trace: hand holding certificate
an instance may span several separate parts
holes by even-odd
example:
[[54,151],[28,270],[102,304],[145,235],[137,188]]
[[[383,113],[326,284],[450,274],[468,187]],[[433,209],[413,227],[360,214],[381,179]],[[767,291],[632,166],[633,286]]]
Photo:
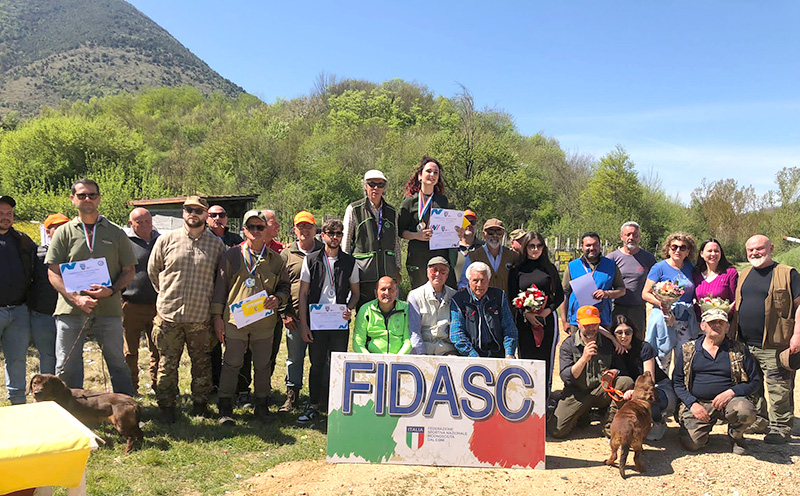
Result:
[[106,259],[104,258],[90,259],[81,261],[59,264],[59,267],[66,291],[71,293],[94,289],[99,286],[111,287],[112,284],[108,270]]
[[236,326],[240,329],[273,314],[274,310],[266,310],[265,303],[268,297],[266,291],[262,291],[229,306]]
[[459,210],[441,209],[431,209],[430,222],[430,227],[433,232],[432,236],[429,242],[429,247],[431,250],[451,248],[457,247],[459,242],[459,235],[456,228],[463,229],[464,217],[464,212]]
[[343,304],[312,304],[308,306],[311,324],[311,330],[343,330],[349,328],[348,319],[344,316],[350,314],[348,307]]

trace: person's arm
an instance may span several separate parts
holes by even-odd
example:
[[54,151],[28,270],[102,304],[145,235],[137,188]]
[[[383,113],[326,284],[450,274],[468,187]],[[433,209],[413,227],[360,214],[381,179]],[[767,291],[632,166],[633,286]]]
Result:
[[687,389],[685,383],[683,354],[681,349],[677,347],[675,355],[675,362],[672,379],[673,389],[678,398],[682,401],[687,408],[691,408],[693,404],[697,403],[697,398]]
[[565,386],[572,385],[576,382],[576,377],[573,376],[572,372],[572,368],[575,364],[574,355],[575,350],[574,337],[569,337],[562,344],[559,351],[560,377]]
[[627,290],[624,284],[624,280],[620,271],[618,267],[615,267],[615,273],[614,278],[612,284],[613,289],[605,292],[605,299],[615,299],[620,298],[626,294]]
[[599,333],[604,336],[611,341],[614,346],[616,353],[621,355],[626,353],[629,351],[625,347],[621,345],[614,335],[606,329],[600,325],[599,329]]
[[409,294],[407,302],[408,304],[408,312],[409,332],[412,345],[412,354],[419,355],[424,355],[426,350],[421,333],[421,317],[419,307],[414,294]]
[[[404,319],[403,338],[403,343],[401,347],[396,354],[400,355],[404,355],[411,354],[412,350],[412,345],[409,332],[408,317],[407,311],[403,315]],[[387,330],[387,339],[391,334],[391,332]]]
[[464,255],[465,262],[464,263],[463,268],[458,280],[456,289],[459,290],[466,288],[468,285],[468,280],[466,275],[466,271],[470,264],[472,263],[470,258],[468,255]]
[[366,313],[369,305],[363,305],[360,309],[357,314],[353,331],[352,345],[354,353],[370,353],[366,346],[366,328],[367,324],[366,319]]
[[461,356],[478,357],[479,355],[472,345],[471,341],[464,330],[464,318],[463,314],[452,300],[450,311],[451,315],[450,332],[450,339],[454,346]]
[[501,307],[501,323],[503,331],[503,341],[506,357],[508,359],[514,359],[517,348],[518,338],[518,331],[508,303],[508,298],[503,297]]
[[355,232],[354,211],[352,205],[347,205],[343,221],[343,236],[340,247],[343,252],[350,254],[352,254],[352,248],[354,241]]
[[59,264],[54,263],[49,265],[48,279],[53,288],[65,298],[69,302],[89,315],[97,304],[97,300],[91,296],[67,292],[59,268]]
[[568,306],[569,298],[572,292],[570,282],[570,272],[568,267],[563,273],[562,282],[562,290],[564,294],[564,298],[559,308],[559,314],[561,322],[561,327],[565,332],[569,327],[570,323],[569,322]]
[[159,283],[159,275],[164,269],[163,247],[163,242],[166,238],[166,236],[159,236],[156,240],[148,260],[147,269],[148,276],[155,291],[158,293],[160,292]]
[[308,296],[310,288],[310,282],[302,281],[300,282],[299,297],[299,317],[301,333],[301,338],[307,343],[314,343],[313,335],[310,329],[308,305]]
[[653,295],[652,290],[655,281],[648,278],[645,282],[642,292],[642,298],[647,302],[652,304],[653,306],[661,308],[662,306],[660,301]]
[[598,352],[597,340],[583,345],[585,346],[581,357],[574,363],[570,369],[570,372],[573,379],[578,379],[584,371],[587,364]]
[[553,314],[557,311],[559,307],[565,300],[565,294],[562,285],[559,284],[557,268],[551,264],[548,270],[552,279],[552,289],[548,299],[547,306]]

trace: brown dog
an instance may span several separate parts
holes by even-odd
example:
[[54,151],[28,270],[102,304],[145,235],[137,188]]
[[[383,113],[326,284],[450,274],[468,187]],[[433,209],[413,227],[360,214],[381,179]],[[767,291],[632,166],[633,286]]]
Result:
[[619,455],[619,470],[621,477],[625,479],[625,468],[630,448],[634,450],[634,459],[635,469],[641,473],[645,471],[640,458],[643,449],[642,444],[653,425],[651,414],[652,403],[656,400],[655,384],[650,373],[646,372],[636,379],[632,399],[626,402],[617,412],[611,426],[611,437],[610,441],[611,455],[605,462],[606,465],[613,465]]
[[144,437],[139,425],[139,406],[135,399],[124,394],[108,393],[96,393],[78,389],[71,389],[57,376],[49,374],[37,374],[32,377],[29,385],[29,389],[36,402],[52,400],[57,403],[85,425],[98,424],[106,420],[110,421],[121,435],[127,438],[127,443],[124,453],[128,452]]

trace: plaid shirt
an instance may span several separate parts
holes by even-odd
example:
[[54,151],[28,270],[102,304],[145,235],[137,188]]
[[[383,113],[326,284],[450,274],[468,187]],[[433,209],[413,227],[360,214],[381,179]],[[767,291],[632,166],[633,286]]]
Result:
[[185,226],[161,236],[157,239],[148,263],[148,275],[158,295],[156,305],[158,315],[168,322],[181,323],[204,322],[210,318],[210,305],[216,270],[221,254],[227,249],[222,241],[205,229],[198,238],[192,238]]

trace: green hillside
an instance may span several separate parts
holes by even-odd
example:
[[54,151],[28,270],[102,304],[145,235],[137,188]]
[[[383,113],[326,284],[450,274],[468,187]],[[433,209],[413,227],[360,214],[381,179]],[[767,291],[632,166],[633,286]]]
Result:
[[231,97],[243,92],[241,88],[218,74],[154,22],[123,0],[0,0],[0,116],[12,110],[25,117],[35,114],[44,105],[56,106],[62,101],[87,100],[92,97],[112,95],[124,91],[137,91],[146,87],[191,85],[208,94],[217,90]]

